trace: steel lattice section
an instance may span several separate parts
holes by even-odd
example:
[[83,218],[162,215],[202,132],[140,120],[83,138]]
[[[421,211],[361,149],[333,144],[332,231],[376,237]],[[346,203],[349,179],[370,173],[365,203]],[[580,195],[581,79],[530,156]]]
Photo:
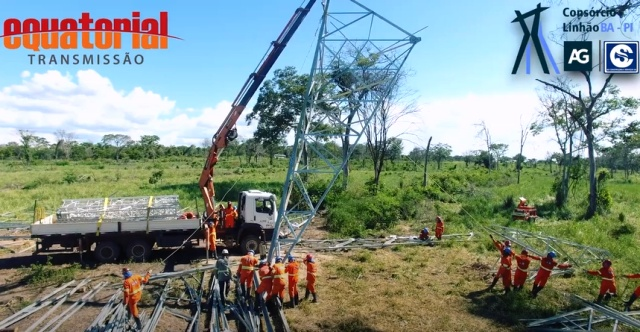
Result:
[[[376,114],[396,83],[406,60],[420,39],[355,0],[339,2],[342,11],[329,10],[331,1],[327,0],[323,2],[323,12],[313,64],[310,73],[311,78],[306,91],[306,102],[299,119],[288,171],[284,185],[275,232],[269,251],[269,259],[274,259],[274,251],[280,254],[279,244],[287,245],[289,253],[299,240],[347,163],[369,123]],[[321,195],[312,198],[306,188],[307,179],[313,174],[323,174],[328,183]],[[322,143],[329,141],[340,141],[341,148],[336,151],[329,151]],[[358,79],[356,84],[348,78]]]
[[177,218],[181,211],[177,195],[168,195],[166,196],[145,196],[137,197],[77,199],[71,199],[63,200],[62,206],[57,211],[57,222],[72,222],[95,221],[101,218],[103,222],[119,220],[138,221]]

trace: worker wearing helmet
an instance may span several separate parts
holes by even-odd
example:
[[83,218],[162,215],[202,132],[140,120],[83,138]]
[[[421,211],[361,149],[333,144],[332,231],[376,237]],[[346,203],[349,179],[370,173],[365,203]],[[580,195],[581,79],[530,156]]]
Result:
[[224,220],[224,228],[234,228],[235,226],[235,222],[237,218],[237,213],[232,204],[231,201],[227,201],[227,206],[224,210],[225,219]]
[[245,295],[252,291],[253,285],[253,272],[255,267],[258,263],[258,259],[254,255],[254,250],[249,250],[247,254],[241,258],[240,263],[238,267],[237,274],[239,277],[239,282],[242,290]]
[[[510,255],[513,257],[514,255],[513,251],[511,249],[511,244],[509,240],[506,240],[503,242],[496,241],[490,233],[490,237],[493,242],[495,247],[498,249],[501,254],[501,257],[505,249],[509,248]],[[501,266],[495,274],[491,284],[488,288],[488,290],[490,290],[494,288],[498,281],[504,273],[504,271],[501,264]]]
[[544,288],[554,268],[563,269],[567,269],[573,266],[567,263],[560,264],[554,260],[557,256],[555,252],[550,251],[545,258],[541,259],[540,263],[540,267],[535,277],[532,290],[532,296],[535,298],[540,291]]
[[216,244],[217,238],[216,230],[217,224],[217,219],[210,220],[204,224],[205,230],[205,235],[207,247],[210,254],[213,258],[217,259],[217,248]]
[[295,260],[295,259],[292,255],[288,255],[288,262],[285,266],[285,270],[288,275],[288,290],[290,302],[292,308],[296,307],[299,303],[299,298],[297,286],[299,279],[299,264]]
[[540,261],[542,258],[538,256],[529,254],[529,252],[525,249],[523,249],[520,255],[515,255],[516,263],[516,271],[515,269],[513,284],[514,290],[521,290],[525,283],[528,276],[528,268],[532,260],[536,260]]
[[127,309],[129,317],[133,316],[138,331],[142,329],[142,324],[139,315],[137,304],[140,300],[142,295],[143,285],[144,284],[148,283],[151,274],[151,270],[147,271],[145,277],[135,274],[135,275],[127,268],[123,268],[122,271],[124,281],[123,284],[123,304]]
[[612,266],[612,262],[607,259],[602,262],[602,267],[598,270],[590,270],[586,271],[588,274],[601,277],[601,281],[599,293],[598,297],[595,302],[599,304],[602,303],[603,299],[606,301],[610,300],[611,296],[616,296],[617,290],[615,279],[615,275]]
[[227,249],[223,249],[221,253],[221,257],[217,260],[216,265],[217,276],[218,282],[220,286],[220,295],[222,304],[226,306],[226,299],[228,296],[230,289],[231,271],[229,265],[229,253]]
[[423,241],[425,240],[429,240],[429,234],[430,236],[429,230],[426,226],[425,229],[424,227],[419,235],[419,239]]
[[[494,278],[502,279],[505,293],[507,293],[511,291],[512,275],[511,270],[513,253],[510,247],[506,247],[502,252],[500,260],[500,267],[495,277]],[[489,289],[491,289],[496,285],[493,282]]]
[[441,240],[444,232],[444,223],[442,217],[438,216],[436,218],[435,235],[438,240]]
[[316,287],[316,281],[318,268],[314,258],[311,254],[307,254],[303,262],[305,265],[307,273],[306,278],[306,283],[307,281],[305,292],[305,300],[308,300],[310,293],[313,297],[312,303],[317,303],[317,295],[315,285]]
[[269,300],[271,296],[272,284],[272,270],[266,260],[261,260],[259,263],[259,270],[258,270],[260,282],[256,294],[256,300],[259,296],[263,296],[263,293],[266,293],[266,299],[264,300]]
[[271,273],[272,279],[272,287],[270,295],[271,298],[276,297],[279,301],[280,306],[283,302],[285,293],[286,279],[287,275],[283,261],[282,257],[277,257]]
[[[625,311],[630,311],[631,306],[640,295],[640,286],[638,286],[631,295],[628,301],[624,302],[625,307]],[[632,279],[639,279],[640,277],[640,273],[635,273],[637,274],[630,274],[624,275],[625,278]]]

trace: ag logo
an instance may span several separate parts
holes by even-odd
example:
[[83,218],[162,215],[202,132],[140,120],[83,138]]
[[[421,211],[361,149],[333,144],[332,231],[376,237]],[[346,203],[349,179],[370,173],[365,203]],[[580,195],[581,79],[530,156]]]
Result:
[[639,69],[638,62],[639,58],[638,54],[639,42],[635,41],[629,42],[611,42],[605,41],[603,47],[604,68],[603,72],[606,74],[639,74]]
[[592,62],[592,41],[564,41],[564,71],[591,71],[593,67]]

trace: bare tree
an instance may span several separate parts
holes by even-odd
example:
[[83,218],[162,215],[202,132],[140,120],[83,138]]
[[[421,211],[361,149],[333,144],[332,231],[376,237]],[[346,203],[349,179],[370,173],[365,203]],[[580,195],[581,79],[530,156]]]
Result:
[[524,156],[523,155],[523,149],[527,139],[533,128],[532,125],[534,121],[530,120],[524,125],[522,121],[522,115],[520,118],[520,134],[519,151],[519,155],[516,160],[517,178],[517,184],[520,184],[521,170]]
[[496,160],[496,164],[495,165],[496,169],[498,169],[502,158],[504,157],[508,148],[508,145],[503,143],[492,143],[490,149],[490,154],[494,155]]
[[491,150],[492,142],[490,132],[488,128],[488,127],[484,121],[480,123],[475,125],[480,128],[476,136],[480,138],[484,141],[486,148],[487,153],[489,154],[488,169],[491,170],[492,166]]
[[58,159],[61,152],[67,160],[71,153],[71,148],[74,142],[75,138],[75,134],[71,132],[68,132],[64,130],[60,129],[55,132],[54,134],[56,138],[56,145],[54,153],[54,159]]
[[589,164],[589,204],[585,217],[590,220],[597,212],[597,188],[595,152],[597,131],[606,127],[613,127],[619,124],[622,119],[618,117],[606,122],[603,117],[611,117],[617,115],[630,116],[634,114],[639,102],[636,98],[618,96],[621,91],[614,85],[610,85],[613,74],[609,74],[599,92],[595,93],[591,80],[590,72],[583,71],[582,73],[587,83],[587,96],[583,97],[582,91],[571,87],[568,80],[558,79],[552,82],[548,82],[537,79],[541,83],[570,98],[575,102],[575,107],[568,107],[566,110],[582,131],[586,139]]

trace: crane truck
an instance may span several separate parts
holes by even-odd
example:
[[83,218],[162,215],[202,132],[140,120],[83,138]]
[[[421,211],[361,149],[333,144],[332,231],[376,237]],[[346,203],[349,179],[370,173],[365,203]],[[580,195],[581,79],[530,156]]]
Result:
[[[254,72],[250,74],[233,103],[230,111],[213,137],[211,146],[199,180],[199,188],[204,201],[204,214],[200,217],[195,213],[187,213],[171,218],[144,222],[123,219],[102,223],[102,220],[89,222],[76,222],[56,223],[51,220],[38,222],[31,225],[31,237],[37,240],[36,254],[43,251],[50,251],[54,245],[59,245],[65,250],[77,248],[83,250],[95,245],[94,256],[99,262],[110,262],[116,260],[124,253],[127,258],[135,260],[149,259],[152,247],[178,247],[204,238],[203,225],[217,217],[214,186],[214,169],[225,147],[238,137],[236,125],[242,113],[317,0],[309,0],[306,5],[297,9],[279,36],[272,44]],[[218,239],[222,241],[229,247],[239,247],[243,253],[253,250],[257,251],[262,241],[270,241],[274,235],[274,229],[277,216],[276,198],[274,194],[254,189],[239,192],[237,208],[238,219],[234,228],[224,228],[224,222],[219,222],[216,231]]]

